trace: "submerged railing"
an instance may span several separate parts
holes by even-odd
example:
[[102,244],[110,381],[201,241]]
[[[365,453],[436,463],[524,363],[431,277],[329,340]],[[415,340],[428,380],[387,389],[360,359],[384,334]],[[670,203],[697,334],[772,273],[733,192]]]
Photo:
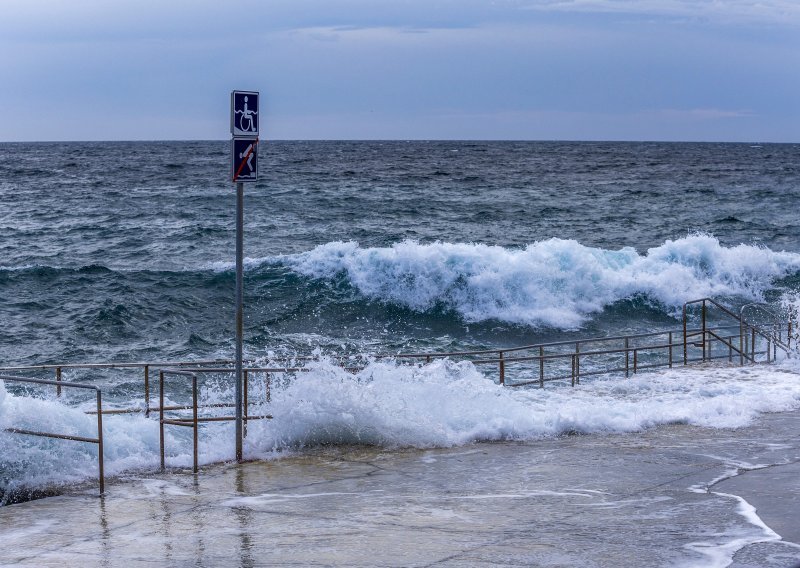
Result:
[[[642,370],[726,359],[730,362],[737,358],[740,364],[755,363],[763,355],[768,363],[775,358],[779,349],[787,354],[791,353],[792,321],[777,321],[779,316],[761,305],[747,304],[738,315],[710,298],[705,298],[684,303],[682,329],[676,330],[568,340],[496,349],[465,351],[409,353],[374,355],[372,359],[392,359],[430,362],[435,359],[447,358],[469,361],[476,365],[496,367],[499,384],[510,386],[522,386],[538,383],[542,388],[546,382],[568,380],[574,385],[587,376],[624,372],[627,377]],[[62,375],[65,370],[139,369],[143,374],[143,405],[133,408],[105,409],[106,414],[159,411],[162,405],[153,406],[151,398],[151,369],[189,370],[198,373],[232,373],[234,362],[230,360],[181,361],[130,363],[54,364],[0,368],[0,372],[13,372],[45,370],[55,372],[56,394],[61,395]],[[292,357],[293,365],[264,367],[251,365],[243,367],[245,407],[251,376],[258,373],[265,374],[266,401],[270,399],[270,376],[277,373],[295,373],[308,371],[300,365],[314,357]],[[745,313],[756,309],[770,312],[771,321],[754,323]],[[693,308],[700,308],[700,327],[688,328],[689,315]],[[728,325],[709,325],[711,311],[732,322]],[[529,378],[506,379],[509,366],[522,371]],[[357,370],[352,361],[340,357],[339,365]],[[164,410],[189,410],[189,405],[165,406]],[[592,369],[584,370],[588,362],[596,363]]]
[[[394,355],[398,359],[405,358],[429,362],[439,358],[451,358],[467,360],[477,365],[492,365],[497,367],[498,383],[508,386],[517,387],[538,383],[541,388],[546,382],[568,380],[572,386],[580,382],[581,377],[624,372],[626,377],[645,369],[666,368],[725,359],[732,363],[736,357],[740,364],[756,363],[759,356],[764,355],[768,363],[776,358],[778,348],[790,356],[791,320],[785,323],[778,321],[757,325],[729,310],[710,297],[684,303],[682,314],[683,326],[681,330],[561,341],[498,349],[436,353],[410,353]],[[522,372],[534,376],[527,379],[506,380],[508,366],[524,364]],[[689,314],[694,306],[700,306],[700,328],[689,328]],[[709,312],[714,309],[718,318],[733,320],[730,325],[709,325]],[[595,367],[587,372],[581,369],[589,361],[594,361]],[[787,341],[781,341],[785,330]],[[676,351],[683,356],[675,357]]]
[[[520,387],[536,384],[542,389],[547,382],[568,381],[573,386],[580,383],[582,377],[624,372],[626,378],[645,369],[666,368],[727,359],[728,363],[755,364],[761,356],[766,363],[775,360],[778,350],[791,356],[792,320],[781,321],[779,315],[761,305],[749,304],[743,307],[738,315],[709,297],[687,302],[683,307],[682,329],[676,330],[568,340],[496,349],[466,351],[388,354],[369,357],[374,360],[389,359],[425,363],[444,358],[469,361],[476,365],[496,367],[499,385]],[[201,375],[234,373],[234,361],[228,360],[171,362],[64,364],[35,365],[0,368],[0,372],[50,371],[55,373],[55,380],[0,376],[4,380],[55,386],[57,396],[61,396],[63,387],[88,388],[97,390],[97,409],[86,413],[97,415],[99,436],[95,439],[16,429],[7,429],[11,432],[52,437],[99,444],[100,493],[104,487],[103,472],[102,414],[142,413],[146,416],[157,410],[160,433],[160,460],[162,471],[166,466],[164,426],[189,427],[193,429],[193,471],[198,472],[199,424],[235,420],[234,416],[200,413],[214,409],[234,408],[234,403],[202,403],[199,398],[198,381]],[[63,381],[64,370],[101,370],[132,369],[143,373],[143,404],[134,407],[102,409],[100,389],[96,386]],[[312,370],[297,364],[315,359],[311,357],[293,357],[287,366],[253,366],[252,359],[243,369],[243,423],[245,436],[247,420],[272,419],[268,413],[249,414],[253,404],[249,397],[251,378],[257,374],[264,374],[263,403],[270,403],[272,379],[275,375],[298,374]],[[191,381],[191,403],[165,404],[165,381],[169,377]],[[158,369],[159,395],[157,406],[152,405],[150,377],[153,369]],[[360,371],[364,366],[354,366],[351,358],[339,358],[338,365],[349,371]],[[689,328],[689,315],[699,308],[700,327]],[[513,377],[509,377],[509,366],[514,368]],[[751,313],[761,314],[757,320]]]
[[98,444],[98,479],[100,496],[104,493],[105,478],[104,473],[104,461],[103,428],[102,417],[104,413],[102,407],[102,392],[97,386],[70,382],[64,382],[59,384],[55,381],[20,377],[16,376],[0,375],[0,381],[6,382],[54,386],[79,389],[94,390],[96,394],[97,437],[93,438],[73,435],[11,427],[5,428],[4,431],[11,433],[88,443]]
[[[164,425],[170,425],[193,428],[193,472],[198,473],[199,424],[210,422],[235,421],[236,416],[200,416],[198,411],[202,408],[229,408],[235,405],[223,403],[200,405],[198,394],[198,373],[207,372],[218,372],[219,369],[208,369],[197,368],[193,369],[160,369],[159,374],[159,408],[160,460],[161,471],[165,471],[165,446]],[[191,381],[192,402],[190,406],[164,406],[164,388],[166,376],[188,377]],[[244,395],[243,412],[244,433],[245,437],[247,420],[272,419],[271,415],[267,414],[257,415],[248,415],[247,410],[249,406],[247,395],[247,387],[243,391]],[[191,418],[179,416],[171,417],[166,416],[165,412],[178,410],[192,410]],[[268,386],[265,394],[268,402],[270,395]],[[225,368],[225,372],[232,371]],[[245,379],[245,385],[249,382]]]

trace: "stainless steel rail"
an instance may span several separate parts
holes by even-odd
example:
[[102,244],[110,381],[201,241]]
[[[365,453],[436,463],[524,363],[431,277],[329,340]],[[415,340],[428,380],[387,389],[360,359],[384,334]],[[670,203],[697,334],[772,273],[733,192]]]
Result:
[[[781,315],[762,303],[751,303],[743,306],[740,310],[740,316],[743,326],[747,326],[758,330],[762,336],[769,336],[773,344],[773,357],[778,346],[787,353],[791,348],[791,344],[793,327],[792,314]],[[766,315],[766,321],[755,322],[748,319],[748,312],[755,312],[759,312],[763,315]],[[783,322],[784,318],[787,322],[786,329],[786,343],[783,342]]]
[[[20,434],[96,444],[98,445],[98,470],[99,494],[104,495],[104,456],[102,411],[102,392],[97,386],[70,382],[63,382],[60,386],[79,389],[94,390],[96,394],[97,438],[79,436],[10,427],[4,429],[6,432]],[[0,375],[0,381],[44,385],[57,386],[56,381],[37,379],[6,375]]]
[[[586,338],[482,350],[386,354],[367,356],[334,358],[338,365],[349,371],[356,372],[365,368],[354,363],[387,359],[429,363],[435,359],[447,358],[468,361],[476,365],[496,366],[499,384],[515,388],[536,384],[542,389],[546,382],[567,381],[574,387],[583,377],[622,372],[628,377],[642,370],[727,359],[730,364],[737,357],[740,365],[759,362],[759,357],[764,354],[767,363],[775,359],[779,348],[790,356],[792,321],[782,322],[776,317],[764,324],[748,320],[745,312],[756,309],[745,305],[738,315],[710,297],[684,303],[682,329],[615,336]],[[153,410],[159,412],[160,452],[161,470],[166,468],[165,425],[193,428],[193,472],[198,472],[199,424],[234,420],[235,416],[201,415],[201,409],[235,408],[233,403],[200,403],[198,389],[199,376],[206,374],[234,374],[234,361],[217,359],[209,361],[51,364],[0,368],[0,372],[54,371],[56,380],[45,380],[0,374],[0,380],[54,386],[59,397],[63,388],[94,389],[97,394],[96,410],[86,412],[97,415],[98,437],[90,438],[8,427],[9,432],[99,444],[100,494],[104,493],[102,415],[143,412],[148,417]],[[63,370],[106,370],[130,369],[143,371],[144,401],[142,407],[103,409],[100,389],[96,386],[63,381]],[[270,403],[274,375],[298,375],[312,370],[298,364],[315,358],[303,356],[287,358],[286,365],[258,366],[251,359],[243,370],[243,423],[245,436],[247,420],[272,419],[270,414],[250,415],[250,378],[257,373],[264,373],[263,400]],[[191,379],[191,402],[165,405],[165,382],[168,377]],[[150,405],[150,369],[158,369],[159,390],[158,407]],[[700,327],[689,328],[689,317],[695,308],[700,308]],[[714,321],[731,320],[731,325],[709,325],[713,315]],[[507,376],[511,368],[517,370],[513,379]],[[782,340],[786,329],[786,343]]]
[[[438,358],[466,359],[477,365],[496,365],[498,370],[498,383],[506,385],[508,367],[526,363],[538,364],[538,382],[542,388],[547,381],[569,379],[573,385],[579,383],[582,376],[619,372],[624,372],[626,377],[641,370],[662,367],[672,367],[676,364],[675,349],[683,349],[682,364],[722,359],[725,355],[713,354],[715,349],[727,349],[727,358],[732,362],[734,356],[738,356],[740,364],[755,363],[758,355],[766,355],[767,362],[774,358],[778,348],[790,354],[788,344],[776,340],[776,333],[782,333],[783,324],[778,323],[774,333],[756,326],[709,297],[687,302],[683,307],[683,327],[679,330],[567,340],[494,349],[462,351],[384,354],[374,355],[373,359],[405,359],[431,361]],[[109,414],[160,411],[161,406],[152,407],[150,397],[150,369],[159,366],[173,370],[188,369],[203,373],[232,373],[233,360],[207,361],[67,364],[7,367],[0,370],[55,370],[58,393],[62,382],[62,371],[68,369],[141,369],[144,374],[144,408],[110,409],[104,412]],[[263,372],[266,376],[266,397],[270,399],[270,374],[307,372],[306,368],[298,366],[270,367],[249,366],[243,369],[246,400],[250,374]],[[710,308],[736,323],[731,325],[708,326]],[[698,304],[701,309],[701,328],[688,328],[689,311]],[[611,365],[603,370],[581,371],[586,361],[603,359]],[[351,358],[339,357],[339,365],[356,371]],[[525,378],[510,382],[509,386],[519,386],[536,382]],[[189,407],[172,405],[163,410],[185,410]],[[759,350],[756,343],[759,339],[766,342],[766,348]],[[614,356],[624,357],[618,365],[611,362]],[[308,361],[310,357],[293,357],[292,361]],[[563,363],[567,363],[569,374],[562,373]],[[739,331],[738,335],[727,333],[735,329]],[[689,353],[699,347],[698,355]]]
[[[159,422],[160,462],[161,470],[165,472],[165,443],[164,426],[169,425],[185,427],[191,427],[193,431],[193,473],[199,473],[199,423],[230,421],[235,421],[237,416],[199,416],[199,408],[230,408],[236,406],[232,404],[214,404],[200,405],[198,393],[198,373],[205,372],[215,372],[219,369],[167,369],[159,369]],[[191,405],[164,406],[164,394],[165,376],[174,376],[190,377],[191,381],[192,399]],[[245,396],[243,408],[243,421],[245,425],[248,420],[271,419],[272,415],[248,415],[247,410],[248,404]],[[179,416],[171,417],[165,417],[165,411],[179,411],[182,410],[192,410],[191,419]],[[225,372],[234,372],[234,370],[225,368]],[[243,433],[246,437],[246,428]]]

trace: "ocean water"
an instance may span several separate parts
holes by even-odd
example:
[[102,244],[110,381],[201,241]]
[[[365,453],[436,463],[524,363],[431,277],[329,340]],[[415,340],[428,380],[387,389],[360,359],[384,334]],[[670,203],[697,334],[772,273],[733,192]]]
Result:
[[[318,356],[305,374],[273,384],[271,402],[252,398],[276,419],[250,424],[245,450],[248,456],[268,459],[322,444],[367,444],[387,447],[437,447],[506,439],[529,440],[571,432],[628,432],[672,422],[727,429],[749,423],[761,413],[800,408],[800,387],[792,359],[775,368],[676,371],[640,375],[624,383],[613,377],[584,381],[579,388],[508,389],[473,364],[444,360],[412,367],[389,360],[370,361],[362,372],[348,372],[332,364],[325,356],[493,348],[564,339],[679,328],[682,303],[710,295],[734,310],[749,302],[765,302],[778,310],[796,302],[800,286],[800,232],[796,204],[800,195],[800,145],[514,142],[267,142],[262,149],[259,183],[245,186],[245,356],[265,364],[284,356]],[[227,179],[228,142],[0,144],[0,366],[64,363],[226,359],[233,357],[235,191]],[[6,494],[91,480],[96,470],[93,447],[0,432],[0,492]],[[44,427],[92,437],[95,419],[82,413],[91,403],[71,394],[58,401],[46,393],[0,382],[0,427]],[[158,431],[155,421],[140,414],[106,418],[106,469],[111,476],[157,469]],[[141,403],[140,374],[65,371],[64,379],[101,384],[109,406]],[[232,424],[213,424],[203,431],[202,463],[232,459]],[[188,432],[169,432],[170,463],[189,465],[191,453]],[[204,382],[202,397],[211,403],[231,400],[230,378],[218,377]]]

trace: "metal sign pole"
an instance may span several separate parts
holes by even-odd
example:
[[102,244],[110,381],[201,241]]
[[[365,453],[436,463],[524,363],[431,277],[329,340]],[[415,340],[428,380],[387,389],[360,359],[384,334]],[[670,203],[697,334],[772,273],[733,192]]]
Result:
[[244,287],[243,280],[244,182],[255,183],[258,178],[258,169],[259,101],[260,94],[256,91],[232,91],[230,121],[232,138],[231,143],[231,169],[232,179],[236,185],[237,200],[236,211],[236,280],[235,301],[236,305],[235,370],[235,420],[236,458],[237,462],[243,461],[243,395],[244,391],[243,352],[243,297]]
[[243,317],[243,246],[244,184],[237,181],[236,186],[237,199],[236,212],[236,291],[235,295],[236,309],[236,339],[235,368],[235,415],[236,461],[241,462],[243,458],[243,429],[242,425],[243,413]]

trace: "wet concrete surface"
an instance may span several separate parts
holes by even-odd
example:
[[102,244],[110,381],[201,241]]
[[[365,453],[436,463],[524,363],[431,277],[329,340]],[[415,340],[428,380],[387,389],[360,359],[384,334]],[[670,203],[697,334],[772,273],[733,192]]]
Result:
[[675,424],[633,434],[576,435],[525,442],[486,443],[448,449],[390,451],[361,447],[318,449],[272,461],[209,466],[196,475],[180,472],[111,480],[102,499],[89,490],[0,508],[0,565],[5,566],[492,566],[679,566],[789,567],[800,562],[800,532],[797,525],[800,484],[800,413],[768,414],[751,427],[720,431]]

